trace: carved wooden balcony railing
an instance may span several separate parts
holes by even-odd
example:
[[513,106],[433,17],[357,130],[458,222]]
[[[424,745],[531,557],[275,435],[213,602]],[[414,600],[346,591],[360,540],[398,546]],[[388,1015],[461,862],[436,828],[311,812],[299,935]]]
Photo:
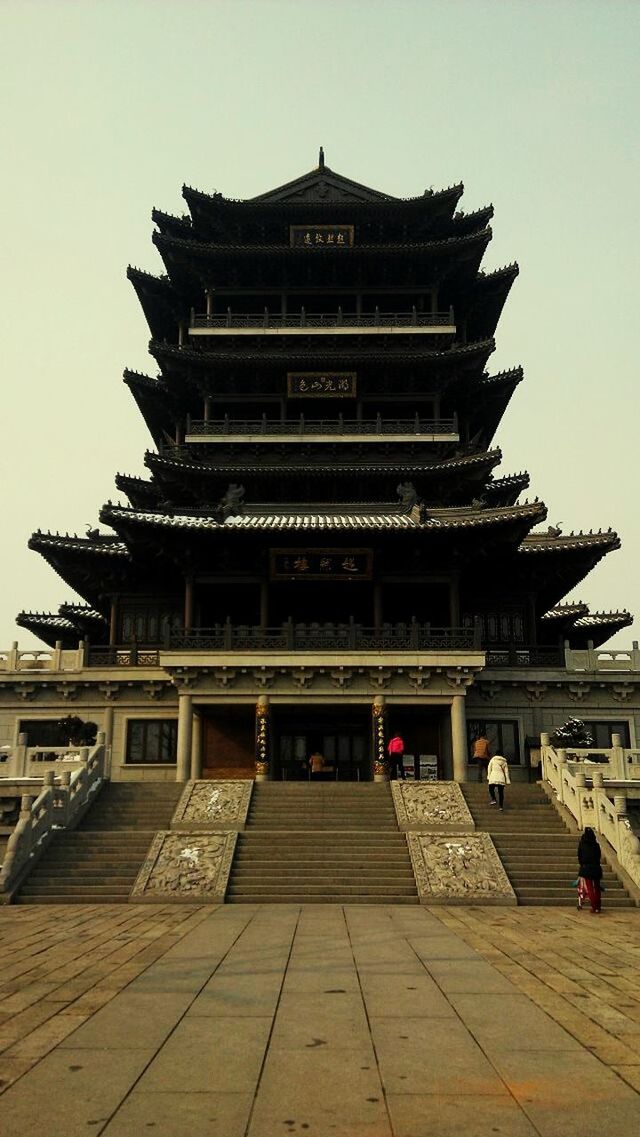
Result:
[[160,651],[229,652],[268,652],[272,651],[329,652],[355,651],[388,652],[413,650],[430,651],[461,651],[480,650],[477,633],[467,628],[439,628],[419,623],[384,625],[378,629],[365,627],[358,624],[295,624],[289,621],[277,627],[263,628],[259,626],[235,625],[228,622],[211,627],[174,632],[163,645],[97,647],[89,649],[90,666],[130,666],[151,667],[159,665]]
[[339,437],[389,435],[438,437],[443,436],[453,441],[458,438],[458,418],[423,419],[417,415],[408,419],[397,419],[383,418],[379,415],[372,420],[345,419],[341,416],[328,419],[308,419],[302,414],[298,419],[286,420],[261,418],[253,420],[231,419],[227,416],[219,420],[189,420],[186,431],[186,439],[214,436],[272,436],[305,437],[317,435],[329,435]]
[[266,309],[263,313],[233,313],[229,310],[224,314],[191,314],[190,331],[201,332],[266,331],[297,331],[303,328],[312,332],[318,330],[369,331],[380,329],[402,329],[406,331],[440,329],[453,332],[455,328],[453,309],[436,313],[420,313],[414,308],[408,312],[394,313],[376,311],[365,314],[335,312],[331,313],[308,313],[303,309],[299,313],[283,315],[273,313]]
[[329,651],[369,651],[382,652],[412,650],[436,651],[441,650],[479,650],[474,630],[458,628],[435,628],[428,624],[383,625],[380,629],[370,628],[357,624],[296,624],[289,622],[278,627],[270,628],[224,624],[211,628],[201,628],[172,635],[169,642],[169,650],[220,651]]

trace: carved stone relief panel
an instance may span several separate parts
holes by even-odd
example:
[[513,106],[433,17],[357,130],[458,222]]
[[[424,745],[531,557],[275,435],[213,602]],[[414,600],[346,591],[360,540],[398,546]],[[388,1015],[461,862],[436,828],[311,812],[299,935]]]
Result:
[[421,903],[508,905],[517,903],[516,897],[490,836],[484,833],[464,836],[456,834],[432,835],[409,833],[407,839],[419,896]]
[[223,903],[237,839],[236,832],[194,833],[183,834],[164,831],[156,834],[146,859],[139,873],[130,896],[131,901]]
[[254,782],[246,780],[205,780],[188,782],[181,796],[171,821],[171,830],[185,832],[196,830],[202,832],[208,831],[231,830],[240,831],[244,829]]
[[399,827],[402,831],[409,832],[414,831],[424,833],[474,833],[475,824],[459,785],[455,782],[409,782],[393,781],[391,785],[393,800]]

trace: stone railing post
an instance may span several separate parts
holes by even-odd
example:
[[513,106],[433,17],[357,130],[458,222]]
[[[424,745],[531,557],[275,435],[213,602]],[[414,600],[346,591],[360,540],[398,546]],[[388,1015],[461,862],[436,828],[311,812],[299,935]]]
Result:
[[613,798],[615,811],[618,817],[622,817],[627,815],[627,795],[625,792],[615,793]]
[[565,791],[564,786],[564,775],[567,765],[567,756],[566,749],[562,748],[557,751],[558,773],[558,798],[560,802],[564,804]]
[[581,830],[584,826],[583,821],[583,796],[586,790],[586,778],[583,770],[579,770],[573,775],[575,792],[575,814],[578,825]]
[[256,706],[255,729],[255,782],[263,782],[269,780],[270,774],[270,705],[268,696],[262,694],[258,699]]
[[18,671],[18,658],[19,654],[18,649],[18,641],[14,641],[8,654],[7,669],[12,672]]
[[27,769],[27,756],[28,752],[27,743],[28,739],[26,733],[20,733],[18,736],[18,745],[16,751],[15,774],[18,777],[26,777],[28,772]]
[[618,733],[613,733],[611,737],[610,763],[609,776],[617,780],[625,780],[628,776],[626,767],[625,754],[622,744],[622,736]]
[[550,733],[542,732],[540,736],[540,771],[542,779],[549,781],[547,765],[547,749],[550,745]]

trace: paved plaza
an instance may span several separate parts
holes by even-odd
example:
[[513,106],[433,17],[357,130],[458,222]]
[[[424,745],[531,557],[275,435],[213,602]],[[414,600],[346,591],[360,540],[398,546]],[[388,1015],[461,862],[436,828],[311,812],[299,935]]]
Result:
[[0,1131],[4,1137],[75,1137],[79,1134],[168,1137],[487,1137],[615,1137],[640,1132],[640,912],[609,912],[598,918],[566,909],[421,908],[417,906],[241,906],[122,905],[13,907],[0,910]]

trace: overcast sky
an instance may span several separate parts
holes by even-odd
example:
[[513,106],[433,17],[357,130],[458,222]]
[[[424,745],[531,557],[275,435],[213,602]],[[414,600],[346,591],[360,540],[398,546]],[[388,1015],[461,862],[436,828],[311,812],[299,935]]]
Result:
[[[182,213],[181,184],[247,198],[315,167],[320,143],[331,169],[401,197],[465,181],[464,210],[495,204],[494,236],[483,265],[489,270],[517,259],[521,270],[500,323],[492,372],[521,363],[526,372],[498,432],[505,473],[528,469],[532,496],[541,496],[564,531],[613,526],[623,538],[622,551],[611,554],[574,592],[595,610],[626,607],[640,615],[640,545],[637,510],[640,451],[637,415],[639,112],[640,3],[619,0],[103,0],[0,0],[0,124],[2,239],[2,377],[0,649],[17,637],[25,648],[38,642],[13,624],[19,609],[54,610],[73,593],[26,543],[36,528],[84,533],[105,500],[120,497],[113,484],[116,471],[140,474],[150,438],[122,378],[123,367],[157,373],[147,351],[148,329],[125,273],[127,263],[162,272],[151,238],[151,207]],[[622,645],[638,635],[637,627],[616,637]]]

